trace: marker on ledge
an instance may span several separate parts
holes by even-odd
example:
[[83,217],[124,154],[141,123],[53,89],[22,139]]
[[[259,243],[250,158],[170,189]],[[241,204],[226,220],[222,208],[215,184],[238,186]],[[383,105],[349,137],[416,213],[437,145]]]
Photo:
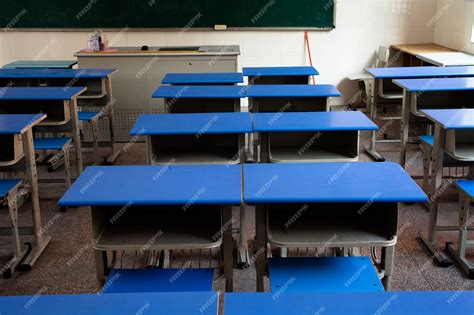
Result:
[[218,31],[222,31],[227,30],[227,25],[221,25],[217,24],[214,26],[214,30]]

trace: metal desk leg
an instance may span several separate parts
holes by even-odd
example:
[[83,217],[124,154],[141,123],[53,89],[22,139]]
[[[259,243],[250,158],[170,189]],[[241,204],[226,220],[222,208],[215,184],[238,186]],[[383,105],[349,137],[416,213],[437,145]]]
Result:
[[[224,230],[222,235],[223,239],[224,263],[224,271],[226,284],[225,287],[226,292],[233,292],[233,249],[232,228],[232,224]],[[232,222],[232,206],[227,205],[222,207],[222,220],[223,224],[227,224],[227,222]]]
[[382,280],[384,286],[386,291],[390,291],[391,289],[391,281],[393,273],[394,266],[395,250],[395,245],[391,246],[382,248],[383,256],[382,254],[383,258],[384,278]]
[[459,265],[469,278],[470,279],[474,279],[474,266],[466,257],[466,248],[472,248],[474,245],[473,243],[468,241],[468,231],[469,211],[471,199],[467,194],[461,191],[459,198],[459,228],[458,245],[457,249],[451,244],[448,243],[446,247],[449,254],[453,258],[457,265]]
[[28,181],[31,186],[30,190],[32,206],[33,228],[35,240],[30,253],[21,264],[21,270],[29,270],[37,260],[48,245],[52,237],[44,234],[43,236],[41,224],[41,213],[39,199],[39,192],[37,178],[37,173],[33,141],[33,133],[30,128],[23,136],[23,145],[25,156],[26,170]]
[[92,119],[91,121],[91,125],[93,141],[94,159],[95,161],[99,161],[100,158],[99,153],[99,119]]
[[114,164],[121,151],[120,149],[116,151],[115,144],[115,133],[114,110],[114,104],[116,100],[112,96],[112,85],[110,77],[108,77],[105,85],[107,90],[107,94],[108,100],[107,98],[108,113],[107,117],[109,121],[110,143],[111,154],[107,157],[106,162],[109,164]]
[[257,292],[264,292],[264,280],[265,272],[267,257],[267,238],[266,213],[266,205],[257,204],[255,211],[256,236],[255,249],[256,273],[256,282]]
[[411,97],[411,92],[404,90],[403,94],[402,111],[402,116],[400,128],[400,157],[399,161],[401,166],[405,169],[406,159],[406,147],[408,139],[409,133],[409,119],[410,115]]
[[450,266],[452,262],[446,255],[439,250],[436,241],[437,222],[439,191],[442,185],[442,177],[444,153],[446,138],[446,130],[442,129],[439,124],[436,123],[434,137],[434,146],[432,155],[431,168],[432,174],[431,179],[430,202],[430,216],[429,221],[428,236],[424,237],[421,232],[419,234],[422,241],[442,267]]
[[94,248],[94,253],[96,269],[96,275],[98,283],[99,291],[103,287],[106,281],[106,276],[108,267],[107,256],[107,252],[105,251],[95,250]]
[[[377,132],[375,131],[371,131],[370,145],[369,146],[365,148],[365,150],[374,160],[378,162],[382,162],[386,160],[376,151],[376,142]],[[378,85],[379,87],[378,80],[380,79],[375,79],[373,91],[373,102],[371,107],[370,116],[372,121],[375,121],[377,113],[378,103],[378,97],[377,99],[378,91]]]
[[78,176],[82,173],[83,170],[82,151],[80,133],[80,127],[78,117],[77,103],[77,99],[72,99],[74,100],[68,101],[69,104],[72,124],[72,128],[71,132],[75,148],[76,157],[76,161]]

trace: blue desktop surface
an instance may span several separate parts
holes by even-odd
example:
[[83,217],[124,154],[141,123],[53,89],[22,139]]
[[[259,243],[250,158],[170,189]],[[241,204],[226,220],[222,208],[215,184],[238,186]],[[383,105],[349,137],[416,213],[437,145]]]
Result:
[[21,134],[28,128],[30,128],[37,124],[46,118],[46,115],[42,114],[0,114],[0,134]]
[[365,70],[375,78],[387,79],[392,78],[412,78],[435,77],[462,77],[464,76],[469,77],[474,76],[474,66],[445,67],[426,66],[428,67],[403,67],[369,68]]
[[290,66],[288,67],[244,67],[243,72],[244,76],[254,77],[255,76],[304,76],[319,75],[318,71],[314,67],[310,66]]
[[459,315],[474,314],[474,292],[470,291],[463,292],[459,291],[444,292],[440,291],[412,292],[373,292],[355,293],[351,292],[337,293],[285,293],[277,295],[273,292],[267,293],[225,293],[224,314],[229,315],[307,315],[339,315],[343,314],[360,315],[374,314],[381,315],[444,315],[448,314]]
[[76,78],[78,79],[83,78],[104,78],[119,70],[113,69],[0,69],[0,79],[51,79],[58,78],[71,79]]
[[335,202],[339,203],[350,202],[426,202],[428,199],[426,195],[411,177],[397,164],[390,162],[385,163],[369,162],[361,162],[355,163],[350,162],[346,163],[306,163],[244,164],[244,201],[249,204],[266,203]]
[[104,285],[101,292],[108,294],[114,293],[163,292],[211,292],[213,289],[214,269],[208,268],[189,268],[184,269],[160,268],[132,269],[112,269],[108,276],[110,285]]
[[43,68],[54,69],[66,69],[71,67],[77,64],[77,60],[19,60],[14,62],[7,64],[2,67],[5,69],[19,69],[23,68],[30,69],[38,68],[45,69]]
[[280,132],[293,131],[330,131],[353,130],[378,130],[377,125],[370,120],[367,116],[360,112],[356,111],[342,111],[338,112],[304,112],[306,113],[292,112],[264,113],[253,113],[252,118],[256,132],[272,132],[276,131]]
[[246,89],[246,93],[247,97],[271,98],[294,97],[338,97],[342,95],[340,93],[334,85],[323,85],[325,84],[311,85],[295,84],[293,85],[249,85]]
[[433,78],[429,79],[408,79],[394,80],[393,82],[401,87],[406,90],[413,92],[425,92],[448,91],[461,91],[474,90],[474,78]]
[[249,133],[253,132],[252,121],[249,113],[244,113],[237,112],[233,113],[205,113],[183,114],[143,114],[139,117],[130,134],[133,135],[167,135],[190,134],[218,134],[241,133]]
[[426,115],[428,119],[432,120],[433,122],[438,123],[445,129],[474,129],[474,109],[440,109],[438,110],[422,110],[421,112]]
[[[379,292],[385,290],[372,264],[370,257],[287,257],[285,258],[271,258],[268,263],[271,292],[277,292],[284,289],[287,292]],[[357,277],[353,276],[357,273]]]
[[71,87],[67,88],[61,87],[8,87],[10,88],[5,88],[4,92],[0,94],[0,101],[31,101],[54,100],[71,100],[79,95],[87,89],[84,87]]
[[138,205],[185,205],[190,203],[195,204],[241,204],[241,165],[174,165],[170,164],[162,166],[96,166],[88,167],[74,183],[59,201],[60,206],[123,206],[129,204]]
[[199,85],[190,86],[186,85],[182,86],[161,86],[153,93],[152,98],[173,98],[177,99],[182,98],[244,98],[245,96],[246,86],[236,86],[214,85],[213,86]]
[[181,84],[179,85],[188,84],[236,84],[244,82],[242,73],[235,73],[230,72],[226,73],[170,73],[166,74],[162,81],[163,84]]
[[43,315],[47,314],[64,315],[120,315],[143,314],[166,315],[194,315],[198,314],[213,315],[217,315],[218,303],[218,292],[184,292],[180,293],[130,293],[124,294],[50,295],[28,296],[0,296],[0,309],[3,315]]

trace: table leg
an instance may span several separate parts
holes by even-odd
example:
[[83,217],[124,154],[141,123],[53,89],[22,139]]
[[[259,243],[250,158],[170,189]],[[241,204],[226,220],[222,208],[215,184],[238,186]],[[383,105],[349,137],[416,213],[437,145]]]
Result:
[[436,241],[437,220],[438,208],[438,201],[440,192],[439,190],[442,185],[442,179],[443,163],[446,138],[446,131],[438,124],[436,123],[434,135],[434,147],[432,152],[431,171],[432,172],[431,179],[431,188],[429,194],[430,200],[430,214],[428,232],[428,236],[424,237],[420,232],[420,238],[434,257],[443,267],[449,266],[453,263],[446,255],[439,250]]
[[68,101],[70,109],[71,118],[72,124],[72,128],[71,132],[75,148],[76,157],[76,161],[78,176],[82,173],[83,170],[82,151],[80,133],[80,127],[78,117],[77,103],[77,99],[73,98],[75,99]]
[[40,256],[51,240],[51,237],[42,233],[41,220],[41,214],[39,198],[39,193],[37,173],[35,158],[35,154],[33,142],[33,133],[31,129],[23,134],[23,146],[25,154],[26,171],[29,185],[31,184],[30,191],[32,206],[33,228],[35,240],[33,247],[29,255],[26,257],[21,266],[22,270],[29,270]]
[[94,248],[94,253],[96,269],[96,275],[98,283],[99,291],[103,287],[106,281],[106,275],[108,267],[107,258],[107,252],[105,251],[95,250]]
[[390,291],[391,289],[391,281],[393,273],[394,266],[395,252],[395,245],[390,246],[382,248],[383,255],[383,263],[384,273],[385,271],[384,277],[382,280],[384,286],[386,291]]
[[121,151],[120,149],[116,151],[115,145],[116,147],[115,138],[115,132],[114,109],[114,104],[116,100],[112,96],[112,85],[111,78],[107,77],[105,85],[107,92],[107,102],[106,106],[108,106],[108,115],[107,115],[109,122],[110,144],[111,153],[106,160],[108,164],[114,164],[117,158]]
[[255,211],[255,225],[256,235],[255,250],[256,272],[256,282],[257,292],[264,292],[264,279],[265,271],[267,256],[267,231],[265,215],[266,211],[266,206],[261,204],[257,204]]
[[405,169],[406,157],[406,147],[408,139],[409,131],[409,121],[411,101],[411,93],[405,89],[403,93],[402,112],[402,116],[400,130],[401,135],[400,136],[400,157],[399,161],[401,166]]
[[[224,230],[222,235],[223,239],[224,259],[224,271],[226,282],[225,288],[226,292],[233,292],[233,249],[232,228],[232,224]],[[227,205],[222,207],[222,221],[225,225],[228,222],[232,222],[232,206]]]
[[[371,135],[370,142],[369,146],[365,149],[366,153],[370,155],[374,160],[378,162],[382,162],[386,160],[376,151],[377,133],[377,131],[373,130],[375,131],[371,131]],[[372,105],[370,109],[370,114],[371,120],[375,122],[377,114],[378,102],[378,95],[379,83],[381,79],[376,78],[374,81],[373,94],[373,98]]]

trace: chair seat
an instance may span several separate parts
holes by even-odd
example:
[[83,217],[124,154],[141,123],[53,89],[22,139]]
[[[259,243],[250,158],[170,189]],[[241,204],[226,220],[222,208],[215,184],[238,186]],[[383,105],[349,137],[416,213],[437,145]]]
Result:
[[71,143],[71,138],[67,137],[62,137],[58,138],[35,138],[34,141],[34,149],[37,150],[62,150],[63,148]]
[[425,143],[432,147],[434,146],[434,136],[432,135],[423,135],[425,136],[420,136],[420,140]]
[[114,284],[107,287],[107,282],[104,287],[103,293],[132,293],[155,292],[185,292],[212,291],[213,287],[214,269],[200,269],[115,269],[110,272],[107,280]]
[[6,197],[10,191],[11,191],[16,187],[22,183],[22,180],[20,179],[0,179],[0,199],[2,199]]
[[470,198],[473,198],[474,196],[474,180],[455,180],[455,185],[460,189],[466,193]]
[[90,121],[94,119],[95,118],[99,118],[97,117],[101,114],[98,112],[78,112],[78,119],[81,121]]
[[359,81],[373,79],[373,78],[370,74],[366,73],[358,73],[360,74],[356,74],[350,75],[349,74],[348,79],[352,81]]
[[280,290],[285,290],[285,292],[379,292],[385,290],[375,270],[369,257],[290,257],[288,258],[272,258],[269,262],[269,268],[271,288],[272,292],[277,292]]
[[403,99],[403,93],[395,92],[383,92],[383,94],[381,93],[380,92],[379,96],[385,99]]

